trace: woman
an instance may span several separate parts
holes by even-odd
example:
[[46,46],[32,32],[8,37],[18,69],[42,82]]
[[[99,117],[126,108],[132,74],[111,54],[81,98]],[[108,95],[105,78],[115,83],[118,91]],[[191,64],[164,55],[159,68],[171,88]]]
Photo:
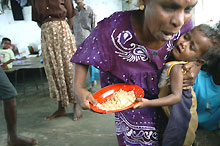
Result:
[[[83,86],[88,68],[88,65],[92,65],[100,70],[101,86],[103,87],[112,84],[125,82],[131,84],[136,84],[143,88],[145,92],[145,98],[150,99],[154,99],[158,97],[158,79],[165,62],[177,39],[184,33],[192,28],[192,24],[190,20],[192,15],[192,10],[198,0],[140,0],[140,10],[118,12],[98,23],[98,25],[91,34],[78,48],[71,61],[76,63],[76,71],[75,90],[81,102],[81,106],[85,109],[90,109],[89,103],[93,104],[97,103],[92,96],[92,94],[82,87]],[[122,111],[115,114],[116,130],[119,146],[150,146],[161,145],[163,132],[167,122],[166,116],[165,116],[160,107],[151,107],[147,108]],[[191,81],[194,76],[188,72],[183,86],[192,85]],[[196,70],[197,68],[192,68]]]
[[[72,19],[75,13],[73,5],[71,0],[32,0],[32,20],[37,22],[41,29],[41,43],[44,66],[48,81],[50,94],[50,97],[57,99],[58,103],[58,110],[49,116],[44,119],[51,120],[57,117],[65,115],[65,107],[69,106],[69,102],[74,104],[74,120],[79,120],[82,116],[80,109],[80,107],[77,102],[72,91],[73,75],[73,64],[69,61],[71,57],[75,52],[76,49],[75,42],[73,35],[72,35],[70,27],[72,27]],[[67,18],[67,22],[65,21]]]

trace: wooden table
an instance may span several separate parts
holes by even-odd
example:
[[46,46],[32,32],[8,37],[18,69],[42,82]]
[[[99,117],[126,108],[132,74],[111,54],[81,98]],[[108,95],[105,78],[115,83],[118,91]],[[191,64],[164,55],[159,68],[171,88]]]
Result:
[[[38,57],[34,56],[28,56],[27,58],[19,60],[14,61],[13,64],[13,68],[9,70],[5,70],[6,74],[9,73],[14,73],[15,75],[15,86],[17,86],[17,77],[18,71],[21,71],[22,73],[23,82],[25,82],[25,74],[26,70],[35,69],[39,69],[40,77],[41,81],[42,80],[43,72],[44,67],[42,61],[42,56]],[[38,90],[38,85],[35,80],[36,89],[37,88]],[[25,93],[25,85],[24,87],[24,95]]]

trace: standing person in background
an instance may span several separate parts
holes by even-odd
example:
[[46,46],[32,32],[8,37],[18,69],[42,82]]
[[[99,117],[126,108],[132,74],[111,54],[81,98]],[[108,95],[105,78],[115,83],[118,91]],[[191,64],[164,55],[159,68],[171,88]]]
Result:
[[96,16],[93,10],[90,6],[83,3],[83,0],[74,0],[77,5],[75,9],[76,14],[73,18],[73,28],[72,28],[74,36],[75,36],[76,44],[77,47],[87,38],[95,27],[97,23]]
[[5,118],[7,126],[8,138],[8,145],[13,146],[24,146],[37,145],[38,143],[38,141],[34,139],[27,139],[29,138],[24,139],[17,136],[17,110],[15,100],[16,95],[17,97],[17,92],[16,90],[9,80],[7,76],[1,67],[0,68],[0,100],[3,100],[4,110]]
[[73,92],[73,65],[70,61],[71,57],[75,52],[76,48],[74,37],[71,32],[72,23],[72,19],[75,14],[73,5],[72,0],[32,0],[32,20],[37,22],[41,29],[41,43],[43,60],[44,64],[44,68],[47,76],[50,94],[50,98],[55,98],[58,102],[58,109],[54,113],[44,119],[47,120],[51,120],[57,117],[63,116],[66,114],[65,107],[68,107],[70,103],[74,104],[73,110],[74,112],[74,120],[79,120],[82,116],[81,110],[79,105],[77,102]]
[[[75,37],[76,43],[77,48],[90,34],[95,27],[97,23],[96,16],[93,10],[90,6],[83,3],[83,0],[74,0],[77,5],[75,9],[76,13],[76,16],[73,17],[73,33]],[[92,90],[93,85],[94,87],[95,79],[95,72],[99,72],[98,71],[94,66],[90,66],[90,71],[89,69],[90,75],[91,87],[87,87],[90,89],[88,90]],[[86,80],[88,81],[88,79]],[[86,83],[88,84],[90,83]]]
[[[97,104],[97,102],[89,91],[84,88],[84,83],[89,65],[93,65],[100,70],[101,86],[104,87],[111,84],[122,83],[134,84],[138,85],[144,89],[146,99],[154,99],[158,98],[159,90],[157,85],[159,80],[159,76],[170,53],[180,36],[191,29],[193,28],[191,19],[193,11],[192,11],[199,0],[139,0],[140,10],[124,11],[115,13],[109,17],[99,22],[97,26],[90,35],[78,48],[71,60],[72,62],[76,63],[75,90],[80,100],[81,106],[85,109],[91,109],[88,103]],[[119,146],[157,146],[162,144],[162,136],[167,123],[167,119],[161,107],[150,107],[146,108],[131,110],[127,110],[115,113],[116,132]],[[193,63],[189,63],[183,68],[188,71],[184,76],[183,87],[192,86],[194,82],[195,77],[199,71],[200,67]]]

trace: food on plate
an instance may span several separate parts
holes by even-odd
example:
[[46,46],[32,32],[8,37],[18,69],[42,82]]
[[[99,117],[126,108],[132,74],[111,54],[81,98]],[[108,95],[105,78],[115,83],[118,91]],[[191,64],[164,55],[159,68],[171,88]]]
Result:
[[96,106],[99,108],[103,110],[116,110],[124,108],[134,103],[136,99],[136,96],[134,91],[128,91],[128,92],[121,89],[118,91],[113,93],[113,95],[108,99],[107,100],[107,101],[101,104],[100,103]]

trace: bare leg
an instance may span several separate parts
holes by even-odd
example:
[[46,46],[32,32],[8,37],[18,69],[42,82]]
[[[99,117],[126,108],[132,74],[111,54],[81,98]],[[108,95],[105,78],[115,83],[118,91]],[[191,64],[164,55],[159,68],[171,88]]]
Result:
[[74,116],[73,120],[75,121],[81,119],[83,115],[82,114],[81,108],[79,104],[78,103],[74,103],[73,112],[74,112]]
[[38,141],[34,139],[24,138],[26,139],[21,138],[17,136],[16,125],[16,106],[14,98],[10,98],[12,99],[7,99],[3,100],[4,105],[5,119],[7,124],[8,138],[8,144],[11,146],[20,146],[37,145],[38,143]]
[[59,101],[58,104],[58,110],[53,113],[49,116],[45,117],[44,120],[54,120],[52,119],[59,117],[67,115],[66,114],[65,108],[63,107],[62,106],[61,101]]

